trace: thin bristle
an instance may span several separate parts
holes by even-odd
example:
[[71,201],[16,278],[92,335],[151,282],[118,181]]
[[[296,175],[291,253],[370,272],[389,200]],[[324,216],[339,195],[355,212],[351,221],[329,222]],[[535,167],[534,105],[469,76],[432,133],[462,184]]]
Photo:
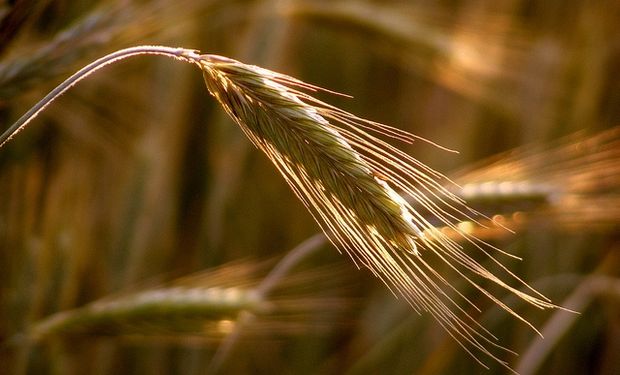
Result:
[[[208,89],[254,144],[266,154],[333,243],[348,254],[358,266],[366,267],[396,294],[401,296],[418,311],[428,311],[468,352],[472,348],[498,361],[488,348],[496,346],[494,337],[474,322],[447,293],[453,288],[449,281],[439,274],[426,259],[431,255],[439,259],[497,304],[520,320],[531,326],[527,321],[481,286],[473,278],[480,277],[493,282],[533,305],[542,308],[556,307],[543,297],[524,293],[502,281],[465,252],[457,242],[439,230],[431,222],[441,223],[488,255],[491,247],[460,229],[456,223],[476,214],[461,199],[442,186],[447,180],[442,175],[364,130],[404,140],[414,139],[403,132],[358,117],[322,102],[299,90],[309,86],[287,76],[220,56],[203,55],[200,63]],[[521,284],[526,285],[507,269],[501,268]],[[455,309],[465,315],[464,319],[455,314]],[[419,207],[426,212],[421,213],[411,206]],[[413,204],[409,204],[404,197],[411,197]]]

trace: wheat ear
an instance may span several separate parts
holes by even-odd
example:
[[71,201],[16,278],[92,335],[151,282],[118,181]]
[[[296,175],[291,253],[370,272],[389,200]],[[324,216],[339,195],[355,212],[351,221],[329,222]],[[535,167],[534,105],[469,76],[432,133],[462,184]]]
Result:
[[463,187],[456,193],[475,206],[492,206],[501,203],[504,208],[508,207],[516,211],[524,211],[532,216],[544,217],[548,223],[567,228],[602,228],[612,226],[620,220],[620,126],[590,135],[581,132],[565,137],[549,144],[524,147],[494,157],[457,174],[452,177]]
[[[220,56],[204,55],[200,61],[208,89],[254,144],[266,154],[333,243],[348,254],[358,266],[366,267],[396,294],[401,296],[418,311],[429,311],[466,350],[473,348],[505,364],[486,348],[495,345],[493,337],[468,317],[462,319],[452,310],[461,309],[447,294],[454,287],[426,261],[427,257],[437,257],[496,303],[519,319],[526,321],[475,281],[474,276],[490,280],[539,308],[556,307],[535,291],[533,295],[518,290],[497,277],[464,251],[457,242],[435,228],[431,221],[447,226],[489,256],[488,245],[470,236],[455,224],[461,218],[471,218],[475,213],[460,199],[442,186],[446,178],[371,133],[388,136],[408,142],[416,138],[409,133],[361,118],[320,101],[307,93],[322,89],[285,75]],[[403,198],[407,197],[427,212],[424,216]],[[509,275],[525,285],[521,280],[504,268]]]
[[160,288],[132,294],[118,298],[105,298],[78,309],[59,312],[34,324],[28,330],[25,337],[30,340],[39,340],[56,335],[102,335],[119,336],[137,333],[144,335],[171,334],[178,332],[217,336],[227,333],[200,329],[208,323],[212,323],[213,329],[217,328],[217,323],[223,321],[233,321],[241,311],[250,311],[260,313],[267,310],[268,302],[260,299],[252,289],[233,287],[224,288],[203,286],[204,287],[180,287]]
[[[347,278],[343,276],[341,266],[316,267],[294,272],[290,270],[326,243],[325,237],[315,236],[290,252],[265,275],[267,269],[273,262],[242,261],[228,264],[177,279],[160,286],[142,290],[107,296],[81,307],[56,313],[32,324],[24,333],[14,336],[10,342],[16,344],[24,342],[44,340],[50,337],[77,336],[107,336],[128,337],[136,334],[157,338],[191,337],[207,339],[225,338],[224,344],[230,339],[230,334],[285,335],[303,332],[323,333],[338,321],[332,321],[334,314],[344,315],[353,305],[351,300],[337,295],[346,288]],[[251,315],[251,321],[244,318]]]
[[[402,296],[416,311],[427,311],[477,360],[484,365],[472,349],[499,362],[508,368],[507,364],[490,351],[492,346],[504,349],[495,343],[495,337],[478,325],[448,293],[456,293],[464,298],[428,261],[432,258],[441,261],[486,296],[517,318],[531,326],[527,321],[484,288],[477,279],[491,281],[536,307],[551,308],[556,306],[528,286],[490,255],[491,247],[462,231],[455,223],[463,219],[472,220],[475,213],[459,198],[441,185],[450,180],[377,137],[387,136],[411,143],[416,137],[404,131],[361,118],[323,102],[307,93],[322,89],[285,75],[216,55],[200,55],[192,50],[146,46],[122,50],[101,59],[81,70],[53,91],[0,137],[0,146],[21,129],[50,102],[76,82],[101,67],[126,57],[144,54],[160,54],[196,64],[202,71],[208,89],[254,144],[266,154],[333,243],[348,254],[358,267],[366,267],[398,296]],[[523,292],[489,271],[470,255],[454,240],[435,228],[434,224],[446,225],[499,265],[512,280],[530,289],[530,293]],[[411,199],[416,210],[404,198]],[[459,317],[458,309],[465,317]]]

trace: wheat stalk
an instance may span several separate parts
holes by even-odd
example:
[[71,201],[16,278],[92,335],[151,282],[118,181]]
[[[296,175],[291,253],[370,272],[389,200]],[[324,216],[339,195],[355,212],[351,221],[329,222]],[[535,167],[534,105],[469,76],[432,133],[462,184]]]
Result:
[[[94,7],[41,46],[34,46],[30,43],[15,43],[11,45],[10,55],[6,54],[0,58],[0,101],[8,101],[37,85],[69,73],[81,64],[90,61],[97,52],[106,48],[111,50],[132,40],[151,38],[156,34],[158,38],[170,36],[164,34],[175,29],[192,17],[204,17],[214,1],[205,1],[179,0],[169,4],[163,1],[141,2],[104,2]],[[7,42],[4,46],[0,41],[0,50],[4,47],[9,47]]]
[[94,61],[78,71],[61,83],[16,121],[13,125],[0,135],[0,148],[6,144],[10,139],[22,130],[51,103],[63,94],[74,85],[100,69],[108,65],[133,56],[150,55],[159,55],[169,57],[187,62],[191,62],[200,57],[196,51],[182,48],[176,48],[161,46],[138,46],[119,50]]
[[[489,271],[469,254],[454,240],[435,227],[432,222],[447,226],[499,265],[505,273],[522,287],[527,285],[490,255],[491,247],[464,232],[455,223],[464,219],[473,221],[476,214],[461,199],[442,186],[448,179],[378,137],[386,136],[411,143],[416,137],[404,131],[361,118],[316,99],[308,93],[322,89],[285,75],[216,55],[201,55],[192,50],[152,46],[142,46],[119,51],[94,62],[65,81],[34,107],[0,137],[0,145],[4,144],[53,100],[74,84],[101,67],[127,57],[145,54],[159,54],[198,65],[202,71],[208,90],[256,146],[266,154],[333,243],[348,254],[358,267],[366,267],[397,296],[401,296],[418,312],[427,311],[477,360],[484,365],[471,349],[509,366],[489,350],[494,346],[504,349],[495,343],[496,338],[479,325],[448,294],[455,293],[466,299],[430,263],[431,259],[439,260],[512,315],[531,326],[527,321],[484,288],[476,279],[489,280],[540,309],[556,307],[530,287],[531,293],[523,292]],[[413,208],[405,198],[411,199],[417,209]]]

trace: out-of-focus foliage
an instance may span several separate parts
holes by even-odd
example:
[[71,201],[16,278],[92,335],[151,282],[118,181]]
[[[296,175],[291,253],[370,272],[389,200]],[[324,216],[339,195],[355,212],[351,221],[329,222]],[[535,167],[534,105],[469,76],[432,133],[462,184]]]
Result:
[[[110,51],[138,44],[175,45],[228,56],[275,70],[354,96],[324,98],[354,113],[404,129],[461,152],[457,156],[416,141],[407,152],[446,174],[508,149],[533,143],[547,144],[580,130],[585,133],[561,144],[574,149],[577,160],[543,152],[560,148],[549,146],[497,157],[507,163],[532,154],[540,156],[536,163],[523,163],[534,171],[505,168],[499,173],[482,163],[480,173],[459,173],[467,184],[487,180],[499,183],[534,175],[537,183],[568,184],[602,166],[581,140],[620,123],[620,4],[615,1],[313,1],[187,0],[121,1],[23,1],[0,4],[0,123],[4,129],[71,72]],[[107,68],[69,91],[0,152],[0,341],[0,373],[203,373],[215,356],[220,342],[178,338],[166,340],[60,336],[18,346],[11,339],[52,314],[75,309],[117,293],[128,293],[156,277],[187,274],[240,258],[282,256],[319,229],[266,159],[256,151],[207,94],[201,76],[194,68],[156,57],[142,57]],[[504,358],[524,373],[568,374],[577,373],[614,374],[620,366],[618,205],[617,163],[598,170],[605,179],[584,199],[583,186],[574,193],[581,210],[570,213],[578,218],[541,213],[516,229],[518,233],[491,237],[495,245],[522,257],[523,261],[504,260],[511,269],[557,303],[578,309],[582,315],[537,312],[509,299],[505,301],[543,330],[549,341],[545,341],[471,290],[465,296],[485,307],[478,319],[506,346],[525,356]],[[300,327],[333,319],[334,329],[283,335],[273,323],[273,335],[240,339],[221,366],[224,373],[341,373],[429,374],[479,373],[484,370],[427,316],[419,316],[364,273],[345,266],[357,288],[340,288],[361,307],[347,313],[348,324],[340,324],[337,316],[299,316]],[[334,249],[327,245],[308,261],[312,267],[341,261]],[[506,203],[484,202],[485,214],[506,214]],[[313,302],[332,301],[329,291],[319,290]],[[558,225],[556,221],[578,222],[592,225]],[[605,213],[589,220],[584,212]],[[572,207],[569,200],[553,210]],[[547,167],[546,156],[558,168]]]

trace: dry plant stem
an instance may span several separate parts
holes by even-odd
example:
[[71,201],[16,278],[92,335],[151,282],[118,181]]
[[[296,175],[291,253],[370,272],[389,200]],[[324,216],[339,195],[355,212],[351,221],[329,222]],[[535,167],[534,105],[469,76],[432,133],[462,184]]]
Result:
[[317,233],[297,246],[285,256],[259,285],[256,291],[261,296],[267,295],[273,288],[290,270],[304,259],[310,255],[316,250],[325,244],[327,240],[323,233]]
[[[567,334],[573,324],[578,320],[580,316],[576,314],[571,314],[564,311],[557,311],[541,330],[544,338],[538,337],[523,355],[520,360],[516,370],[520,375],[527,375],[536,374],[547,357],[565,334]],[[606,276],[595,275],[586,278],[562,304],[565,308],[577,311],[584,311],[596,296],[603,295],[613,295],[617,298],[620,298],[620,279]]]
[[[307,239],[289,252],[272,270],[259,285],[256,289],[257,296],[259,299],[267,296],[274,286],[294,267],[321,247],[326,244],[327,239],[323,233],[318,233]],[[251,323],[255,316],[248,311],[244,311],[239,314],[234,330],[223,340],[208,367],[207,373],[212,374],[218,373],[222,368],[223,365],[232,352],[234,346],[241,335],[244,325]]]
[[[620,278],[606,275],[607,272],[615,272],[619,259],[616,252],[617,248],[613,248],[611,252],[602,260],[594,273],[583,278],[583,280],[565,300],[561,305],[574,311],[584,311],[596,297],[606,295],[620,300]],[[567,314],[562,311],[558,311],[552,316],[541,330],[545,339],[535,338],[516,366],[516,371],[522,375],[529,375],[538,373],[545,360],[565,334],[569,331],[580,316],[575,314]]]
[[97,60],[83,68],[71,76],[55,88],[21,117],[8,129],[0,136],[0,147],[4,146],[13,136],[22,130],[42,111],[50,104],[78,82],[105,66],[132,56],[147,55],[160,55],[170,57],[190,63],[199,61],[200,57],[194,50],[161,46],[140,46],[123,49],[112,53]]

